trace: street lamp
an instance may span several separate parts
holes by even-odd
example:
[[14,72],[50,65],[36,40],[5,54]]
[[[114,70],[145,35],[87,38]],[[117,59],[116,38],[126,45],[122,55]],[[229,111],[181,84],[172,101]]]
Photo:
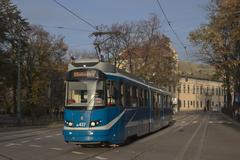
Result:
[[[21,47],[19,46],[17,50],[17,98],[16,96],[17,102],[17,124],[20,125],[21,125],[21,56],[20,49]],[[17,44],[19,45],[22,43],[20,42]]]

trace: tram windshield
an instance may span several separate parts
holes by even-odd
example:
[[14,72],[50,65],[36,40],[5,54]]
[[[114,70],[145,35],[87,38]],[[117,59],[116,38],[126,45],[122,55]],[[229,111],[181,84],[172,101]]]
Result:
[[81,80],[81,81],[74,82],[76,81],[68,82],[67,85],[67,89],[66,106],[70,106],[75,107],[73,106],[85,107],[89,110],[93,109],[93,106],[103,106],[105,105],[104,92],[104,81],[98,80]]

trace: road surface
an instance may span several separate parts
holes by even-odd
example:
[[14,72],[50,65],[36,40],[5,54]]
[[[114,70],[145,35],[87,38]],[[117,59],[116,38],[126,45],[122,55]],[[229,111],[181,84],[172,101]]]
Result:
[[10,131],[0,132],[0,160],[160,160],[158,159],[167,160],[240,160],[240,125],[222,114],[217,112],[200,112],[198,113],[179,113],[174,117],[175,121],[172,125],[157,132],[139,139],[127,145],[119,147],[95,147],[85,148],[72,144],[67,144],[63,141],[62,128],[58,127],[35,128],[17,131]]

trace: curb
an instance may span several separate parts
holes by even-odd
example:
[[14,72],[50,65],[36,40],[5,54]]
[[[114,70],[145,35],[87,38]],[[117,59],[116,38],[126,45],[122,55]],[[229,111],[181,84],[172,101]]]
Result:
[[234,119],[233,119],[224,113],[221,112],[221,113],[223,116],[225,118],[232,122],[233,122],[233,124],[239,127],[240,127],[240,122],[239,122]]
[[20,126],[1,126],[0,131],[0,133],[7,132],[15,131],[26,130],[31,129],[50,128],[54,129],[55,128],[60,128],[62,127],[63,129],[64,123],[62,122],[53,122],[53,123],[42,125],[36,125]]

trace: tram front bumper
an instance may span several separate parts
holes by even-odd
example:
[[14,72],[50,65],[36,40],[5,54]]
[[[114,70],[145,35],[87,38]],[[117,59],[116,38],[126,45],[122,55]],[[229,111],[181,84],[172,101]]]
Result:
[[85,130],[63,130],[64,140],[67,142],[87,143],[96,143],[107,142],[111,142],[111,136],[109,136],[109,132],[107,131],[103,131]]

